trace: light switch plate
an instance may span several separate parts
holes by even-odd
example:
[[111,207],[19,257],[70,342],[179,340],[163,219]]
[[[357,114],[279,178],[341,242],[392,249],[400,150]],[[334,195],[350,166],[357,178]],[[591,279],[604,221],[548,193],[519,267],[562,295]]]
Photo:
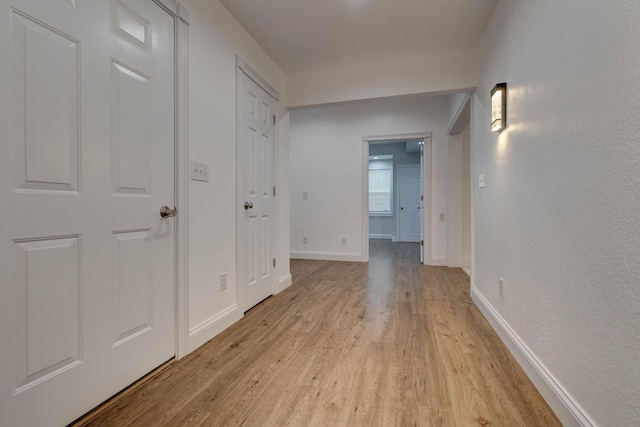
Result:
[[485,174],[483,173],[478,176],[478,188],[485,188]]
[[209,169],[208,165],[199,162],[191,161],[191,180],[207,182],[209,181]]

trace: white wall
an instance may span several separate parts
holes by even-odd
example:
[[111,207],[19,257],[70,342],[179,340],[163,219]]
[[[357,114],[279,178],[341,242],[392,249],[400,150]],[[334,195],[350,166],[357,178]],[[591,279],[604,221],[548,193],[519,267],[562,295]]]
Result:
[[468,125],[462,133],[462,222],[463,226],[462,231],[462,268],[470,275],[471,273],[471,187],[472,185],[470,163],[470,126]]
[[[292,257],[316,257],[328,259],[360,259],[362,252],[363,231],[362,192],[363,161],[362,152],[363,147],[362,136],[369,135],[432,131],[433,162],[431,182],[432,194],[432,206],[431,243],[433,262],[446,264],[446,223],[438,221],[437,214],[446,211],[447,150],[445,133],[448,123],[448,97],[444,96],[396,99],[311,108],[291,111],[290,129],[291,247]],[[344,246],[340,245],[342,237],[346,237],[348,244]],[[308,243],[303,246],[302,237],[308,236]],[[301,194],[306,191],[309,199],[304,200]]]
[[474,88],[477,83],[478,57],[477,50],[450,52],[398,60],[292,74],[288,75],[288,89],[287,106],[291,108],[398,96],[431,93],[445,93]]
[[393,201],[392,216],[369,216],[369,236],[392,236],[388,239],[397,239],[397,232],[399,208],[399,189],[397,177],[397,166],[402,165],[420,164],[420,153],[406,153],[406,142],[370,144],[369,152],[370,156],[392,154],[393,158],[392,162],[393,166]]
[[[235,58],[237,53],[266,80],[285,96],[285,77],[276,65],[217,0],[185,0],[184,4],[190,13],[189,44],[189,139],[191,160],[209,164],[210,178],[209,183],[190,181],[189,252],[189,325],[191,333],[189,347],[191,351],[242,316],[236,305],[235,215],[236,203],[236,73]],[[279,199],[280,229],[281,236],[287,236],[289,226],[284,226],[288,217],[286,172],[288,167],[287,128],[288,118],[282,109],[279,130],[280,187],[285,195]],[[288,239],[281,238],[279,252],[281,259],[279,276],[286,278],[288,274]],[[228,273],[228,289],[223,292],[219,292],[219,275],[224,272]],[[281,99],[281,107],[287,102]]]
[[448,136],[448,209],[447,214],[448,228],[448,267],[462,267],[463,261],[463,214],[463,164],[462,157],[463,153],[462,140],[462,134]]
[[449,123],[450,125],[457,120],[463,106],[463,104],[467,99],[467,92],[463,92],[459,93],[451,94],[449,98]]
[[[631,426],[640,425],[640,90],[640,1],[622,0],[613,3],[593,0],[539,1],[513,0],[499,2],[481,45],[480,81],[473,104],[472,138],[475,174],[486,173],[486,189],[475,188],[475,231],[473,277],[474,297],[512,347],[530,357],[533,364],[566,401],[584,425]],[[508,128],[500,134],[490,132],[490,91],[494,83],[508,82]],[[567,426],[576,424],[563,408],[555,404],[554,408]],[[504,297],[499,297],[498,277],[505,279]],[[529,372],[533,371],[521,354],[519,358]]]
[[[292,277],[290,271],[290,204],[289,199],[290,195],[289,182],[289,137],[290,115],[283,107],[284,103],[281,101],[281,115],[278,125],[278,143],[279,149],[278,153],[277,166],[279,171],[279,175],[277,187],[278,211],[278,251],[277,258],[279,261],[277,265],[278,277],[278,282],[277,293],[291,285],[292,281]],[[286,99],[285,93],[281,93],[281,100]]]

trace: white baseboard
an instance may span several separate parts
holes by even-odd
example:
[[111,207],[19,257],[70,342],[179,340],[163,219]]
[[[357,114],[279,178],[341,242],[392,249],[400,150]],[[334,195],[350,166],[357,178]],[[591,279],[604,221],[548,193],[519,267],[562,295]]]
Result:
[[471,272],[470,267],[465,267],[463,266],[462,268],[465,273],[470,277],[471,276]]
[[471,298],[491,325],[552,409],[565,427],[573,426],[580,427],[595,427],[596,425],[538,358],[481,293],[472,285],[471,290]]
[[326,260],[331,261],[338,261],[361,262],[366,262],[361,253],[350,253],[328,252],[313,252],[299,251],[297,252],[291,252],[290,257],[292,259]]
[[448,258],[445,256],[432,256],[429,265],[436,266],[448,266]]
[[394,238],[395,237],[391,234],[369,234],[369,239],[376,239],[389,240],[393,240]]
[[283,276],[279,279],[277,289],[275,293],[276,294],[284,290],[290,286],[291,286],[292,282],[292,275],[289,273],[284,276]]
[[391,242],[397,242],[399,241],[398,237],[394,235],[391,240],[393,241]]
[[189,334],[188,353],[193,351],[217,335],[242,318],[243,314],[236,304],[230,307],[195,327],[189,330]]

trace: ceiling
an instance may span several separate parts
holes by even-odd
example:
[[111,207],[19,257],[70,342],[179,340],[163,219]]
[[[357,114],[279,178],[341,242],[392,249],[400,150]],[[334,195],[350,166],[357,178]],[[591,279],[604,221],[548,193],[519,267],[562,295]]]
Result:
[[221,0],[221,2],[281,68],[286,74],[315,70],[370,63],[451,51],[470,49],[477,47],[498,0]]

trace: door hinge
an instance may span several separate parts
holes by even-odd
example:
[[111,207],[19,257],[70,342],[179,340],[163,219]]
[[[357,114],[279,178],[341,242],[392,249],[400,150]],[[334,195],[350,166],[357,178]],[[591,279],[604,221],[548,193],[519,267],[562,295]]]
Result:
[[273,197],[276,197],[276,188],[274,185],[273,190]]
[[424,240],[421,240],[420,243],[421,246],[424,246]]
[[425,196],[421,195],[421,201],[424,201],[424,197]]
[[273,125],[276,125],[276,115],[273,115]]
[[275,269],[276,265],[276,258],[273,258],[273,266]]

